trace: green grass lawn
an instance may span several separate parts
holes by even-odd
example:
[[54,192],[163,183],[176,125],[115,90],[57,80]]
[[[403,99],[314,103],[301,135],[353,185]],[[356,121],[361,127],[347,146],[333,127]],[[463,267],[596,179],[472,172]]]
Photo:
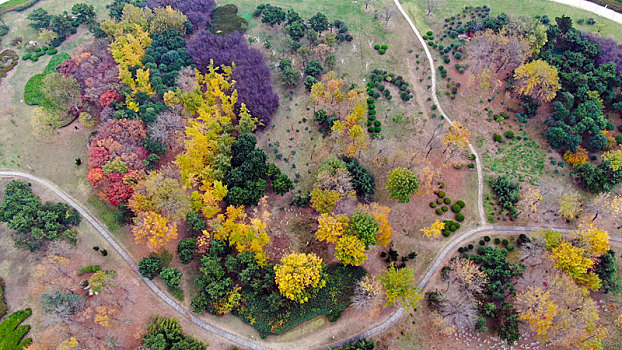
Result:
[[539,145],[532,140],[519,140],[515,139],[511,140],[505,139],[504,144],[500,146],[498,151],[486,150],[482,156],[485,171],[501,174],[508,174],[514,176],[520,181],[527,181],[533,184],[537,183],[539,178],[543,174],[544,168],[545,156]]
[[[425,31],[434,23],[440,23],[445,17],[453,15],[462,11],[465,6],[481,6],[486,5],[490,7],[492,16],[501,13],[505,13],[509,15],[522,16],[526,16],[547,15],[553,22],[555,17],[566,15],[572,18],[576,28],[582,31],[595,32],[599,32],[602,36],[612,38],[618,42],[622,42],[622,34],[621,25],[612,21],[598,16],[590,12],[546,0],[522,0],[518,1],[504,0],[481,0],[477,1],[469,0],[443,0],[441,6],[433,12],[430,17],[426,16],[427,11],[425,7],[425,2],[418,0],[403,0],[402,5],[416,23],[419,29]],[[591,17],[596,20],[596,25],[578,24],[577,19],[586,19]]]

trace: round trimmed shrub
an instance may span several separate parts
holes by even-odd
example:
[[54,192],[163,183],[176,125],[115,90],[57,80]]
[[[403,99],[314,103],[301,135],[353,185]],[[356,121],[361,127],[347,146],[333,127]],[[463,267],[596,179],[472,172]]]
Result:
[[498,238],[494,238],[494,244],[498,245],[499,244],[501,243],[501,240]]
[[515,136],[514,132],[511,130],[510,130],[505,133],[505,137],[509,139],[513,139]]
[[428,36],[433,35],[433,31],[427,31],[426,33]]
[[447,212],[449,210],[448,206],[442,206],[442,208],[441,208],[443,212]]
[[458,250],[459,253],[463,253],[464,252],[464,248],[463,247],[459,247]]
[[448,237],[452,234],[451,233],[449,230],[443,230],[442,233],[443,236]]
[[388,49],[388,45],[383,45],[382,44],[381,49],[386,50]]
[[440,182],[439,184],[439,188],[443,189],[444,187],[445,189],[445,183],[444,182]]
[[474,248],[473,244],[469,244],[468,247],[469,251],[470,250]]
[[377,120],[375,121],[374,122],[374,126],[376,126],[377,127],[381,125],[381,122]]
[[437,208],[436,210],[436,214],[438,215],[442,215],[444,213],[442,209],[443,208]]
[[438,198],[436,201],[437,204],[443,204],[443,199],[442,198]]
[[484,246],[486,242],[483,240],[479,240],[479,244],[480,246]]
[[460,213],[459,213],[457,214],[456,215],[456,220],[460,222],[464,221],[465,219],[465,218],[464,214]]
[[502,245],[506,247],[508,246],[509,242],[507,239],[503,239],[502,241]]
[[429,204],[431,208],[435,208],[437,207],[437,203],[435,202],[430,202]]
[[446,194],[445,193],[444,191],[439,191],[437,194],[439,198],[444,198]]
[[374,45],[374,49],[377,50],[381,49],[380,48],[380,45]]
[[488,242],[492,239],[488,236],[484,236],[483,239],[487,242]]
[[384,55],[386,51],[387,50],[381,49],[379,50],[379,54]]
[[461,211],[462,207],[461,207],[457,204],[453,204],[451,208],[451,210],[455,213],[459,213]]
[[374,132],[374,128],[373,127],[369,127],[368,130],[368,132],[373,133]]
[[381,131],[381,127],[379,126],[375,126],[374,128],[374,132],[378,133],[379,132]]
[[374,115],[369,115],[368,118],[368,120],[372,121],[376,120],[376,116]]
[[368,127],[371,127],[373,123],[371,120],[368,120],[366,124]]
[[461,200],[459,200],[455,203],[457,204],[462,208],[466,207],[465,206],[465,202]]
[[369,109],[368,112],[369,115],[376,115],[376,110],[374,109]]
[[513,251],[515,248],[514,244],[508,244],[507,249],[509,251]]
[[447,198],[444,198],[444,203],[447,204],[451,204],[452,201],[451,200],[449,197],[445,197]]

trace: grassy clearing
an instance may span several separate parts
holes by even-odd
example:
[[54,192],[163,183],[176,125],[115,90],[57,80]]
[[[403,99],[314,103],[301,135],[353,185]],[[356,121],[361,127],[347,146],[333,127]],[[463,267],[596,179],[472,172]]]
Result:
[[500,145],[496,151],[488,149],[483,153],[482,158],[484,162],[484,171],[511,175],[515,177],[520,181],[527,181],[535,185],[542,174],[544,170],[545,156],[538,144],[529,138],[523,138],[520,140],[516,139],[510,140],[505,139],[504,144]]
[[[432,12],[431,16],[426,16],[427,12],[424,1],[408,0],[404,0],[402,5],[417,25],[420,30],[426,30],[433,24],[441,23],[445,17],[450,16],[462,11],[465,6],[481,6],[486,5],[491,8],[491,15],[496,15],[500,13],[504,13],[517,16],[528,16],[533,17],[537,15],[541,16],[546,15],[553,21],[555,17],[566,15],[572,18],[576,28],[582,31],[599,33],[604,37],[612,38],[618,42],[622,42],[622,32],[620,29],[620,24],[598,16],[590,12],[546,0],[523,0],[519,1],[503,0],[481,0],[477,1],[467,0],[445,0],[439,8]],[[578,24],[577,19],[595,18],[596,25]]]

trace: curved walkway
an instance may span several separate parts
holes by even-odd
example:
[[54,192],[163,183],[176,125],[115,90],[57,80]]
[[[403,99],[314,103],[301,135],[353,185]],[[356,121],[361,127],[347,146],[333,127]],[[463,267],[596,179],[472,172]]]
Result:
[[549,0],[551,1],[588,11],[600,16],[618,23],[622,25],[622,14],[608,8],[606,8],[598,4],[585,0]]
[[267,347],[261,346],[226,331],[217,328],[204,322],[191,313],[186,311],[182,306],[173,300],[160,290],[151,280],[141,277],[137,266],[125,249],[120,246],[105,227],[84,207],[54,184],[44,179],[34,176],[30,174],[16,171],[0,171],[0,177],[19,177],[39,184],[43,186],[54,193],[68,204],[76,209],[106,240],[123,258],[132,268],[137,275],[146,283],[148,287],[164,301],[181,314],[202,328],[226,339],[234,343],[251,349],[262,350],[270,350]]
[[[0,171],[0,177],[18,177],[38,183],[54,193],[78,211],[108,242],[124,259],[155,294],[177,311],[198,326],[243,347],[260,350],[269,350],[269,348],[258,344],[208,324],[186,310],[160,290],[153,282],[148,279],[140,277],[138,267],[127,252],[120,246],[108,231],[100,222],[75,200],[52,183],[30,174],[17,171]],[[443,248],[418,285],[419,289],[424,289],[443,261],[458,245],[472,238],[476,235],[489,231],[517,234],[542,229],[550,229],[546,227],[531,227],[487,225],[486,217],[483,205],[483,173],[480,158],[474,147],[469,142],[469,149],[476,157],[478,181],[478,208],[481,226],[471,230],[451,241]],[[432,99],[437,106],[439,112],[450,125],[453,121],[444,113],[436,92],[436,73],[431,53],[420,33],[398,0],[393,0],[401,14],[407,21],[423,47],[429,62],[432,76]],[[550,0],[556,2],[583,9],[622,24],[622,15],[596,4],[579,0]],[[332,345],[337,346],[359,338],[372,336],[383,331],[388,328],[404,314],[405,310],[401,307],[390,317],[379,325],[367,331]],[[612,242],[622,244],[622,239],[615,237],[610,237]],[[555,229],[562,232],[567,233],[566,229]]]

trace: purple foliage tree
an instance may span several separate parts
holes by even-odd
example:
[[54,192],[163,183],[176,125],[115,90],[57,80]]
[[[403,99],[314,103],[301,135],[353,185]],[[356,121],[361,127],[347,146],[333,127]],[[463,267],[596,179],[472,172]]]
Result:
[[599,66],[610,62],[614,62],[616,66],[616,70],[618,74],[622,75],[622,45],[618,45],[615,41],[597,36],[592,34],[585,34],[585,33],[581,35],[594,43],[600,44],[600,48],[601,52],[597,57],[595,63]]
[[148,0],[142,5],[152,8],[171,6],[174,9],[184,13],[192,24],[195,30],[205,28],[210,18],[211,13],[216,6],[214,0]]
[[251,113],[251,115],[261,120],[264,125],[268,125],[272,116],[279,106],[278,96],[273,91],[270,79],[270,70],[266,64],[260,50],[249,47],[243,35],[236,32],[225,35],[212,34],[209,30],[202,30],[193,37],[187,44],[188,51],[198,68],[203,74],[212,59],[215,65],[230,65],[234,61],[236,67],[233,72],[232,79],[236,81],[235,87],[238,92],[238,102],[244,102]]

